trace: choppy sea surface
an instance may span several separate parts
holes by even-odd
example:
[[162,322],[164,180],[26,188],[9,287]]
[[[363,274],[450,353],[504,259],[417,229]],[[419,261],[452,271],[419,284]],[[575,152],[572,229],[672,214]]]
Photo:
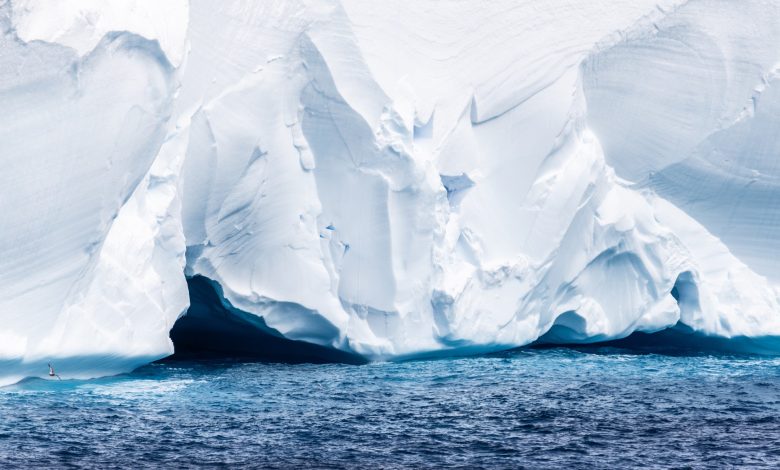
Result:
[[61,467],[121,468],[217,466],[289,468],[419,468],[423,467],[514,468],[707,468],[780,466],[780,359],[700,354],[678,356],[634,353],[612,348],[567,349],[567,348],[521,350],[479,357],[358,365],[271,364],[237,360],[173,361],[152,364],[127,375],[87,381],[53,381],[36,379],[0,389],[0,468]]

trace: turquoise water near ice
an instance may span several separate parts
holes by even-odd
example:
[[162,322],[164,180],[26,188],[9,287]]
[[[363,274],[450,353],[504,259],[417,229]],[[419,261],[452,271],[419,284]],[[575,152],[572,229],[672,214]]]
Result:
[[712,354],[665,355],[602,347],[526,349],[478,357],[357,365],[329,364],[271,364],[232,359],[157,362],[126,375],[87,381],[52,381],[36,379],[0,389],[0,468],[60,467],[119,468],[218,466],[289,468],[419,468],[423,467],[514,468],[722,468],[731,466],[777,468],[780,463],[780,359]]

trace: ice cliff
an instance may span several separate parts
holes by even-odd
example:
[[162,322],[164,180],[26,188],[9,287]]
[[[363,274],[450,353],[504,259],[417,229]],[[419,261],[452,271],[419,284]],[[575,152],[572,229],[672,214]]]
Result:
[[372,360],[498,350],[536,342],[595,342],[682,325],[702,336],[752,339],[762,351],[779,352],[780,219],[780,3],[767,0],[516,1],[349,0],[279,1],[0,1],[0,384],[47,373],[46,362],[55,362],[64,376],[85,377],[122,372],[173,352],[169,331],[190,304],[186,278],[210,279],[226,311],[253,318],[274,334]]

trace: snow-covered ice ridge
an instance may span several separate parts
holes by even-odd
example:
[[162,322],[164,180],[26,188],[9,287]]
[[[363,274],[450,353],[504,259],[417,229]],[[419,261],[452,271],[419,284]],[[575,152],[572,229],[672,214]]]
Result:
[[766,0],[496,1],[371,0],[256,1],[0,0],[0,385],[44,373],[50,360],[76,378],[123,372],[172,352],[169,330],[189,304],[186,276],[201,275],[218,283],[227,304],[260,317],[282,335],[380,360],[432,353],[483,352],[529,344],[542,336],[556,342],[595,342],[664,329],[680,323],[705,336],[769,338],[780,336],[780,203],[780,2]]

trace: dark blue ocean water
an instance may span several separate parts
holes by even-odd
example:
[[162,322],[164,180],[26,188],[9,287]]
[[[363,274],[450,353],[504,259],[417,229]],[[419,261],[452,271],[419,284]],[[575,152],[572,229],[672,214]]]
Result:
[[522,350],[481,357],[361,365],[272,364],[222,360],[201,362],[176,361],[152,364],[127,375],[90,381],[30,381],[0,389],[0,467],[167,467],[209,466],[346,468],[387,467],[671,468],[776,467],[780,464],[780,359],[715,355],[666,356],[600,348],[576,350],[562,348]]

